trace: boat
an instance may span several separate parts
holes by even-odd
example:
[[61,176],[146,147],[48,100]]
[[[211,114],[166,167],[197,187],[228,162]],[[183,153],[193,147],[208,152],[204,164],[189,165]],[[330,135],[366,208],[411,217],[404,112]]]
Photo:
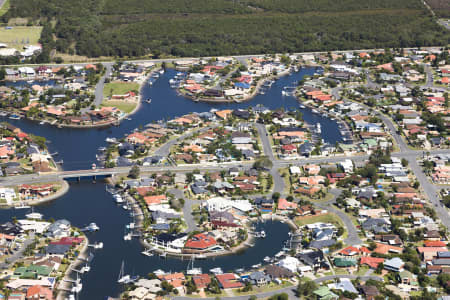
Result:
[[149,256],[150,257],[154,255],[154,253],[150,250],[152,249],[148,249],[141,252],[141,253],[146,256]]
[[156,270],[153,272],[156,276],[165,275],[166,273],[166,272],[160,269]]
[[261,267],[261,264],[254,264],[256,265],[252,265],[253,270],[254,269],[257,269]]
[[195,256],[197,259],[206,259],[206,255],[202,254],[199,254]]
[[104,140],[108,143],[117,143],[117,139],[115,138],[111,138],[109,137]]
[[15,206],[15,209],[26,209],[31,207],[29,205],[25,205],[22,201],[19,206]]
[[125,210],[129,210],[131,208],[126,204],[121,207]]
[[312,112],[318,114],[318,111],[316,109],[312,109]]
[[107,150],[106,147],[102,147],[98,148],[98,151],[103,152]]
[[133,234],[129,233],[127,234],[122,238],[126,241],[130,241],[132,239],[132,235]]
[[134,229],[135,227],[135,223],[133,222],[131,223],[126,225],[126,228],[129,229]]
[[86,232],[91,232],[98,231],[99,229],[99,228],[96,223],[90,223],[89,225],[81,229],[81,231]]
[[163,69],[159,70],[160,75],[161,74],[164,74],[166,72],[164,71],[166,70]]
[[316,125],[316,133],[320,134],[321,132],[321,125],[322,124],[318,123]]
[[301,104],[298,106],[302,109],[303,109],[307,108],[302,104]]
[[216,275],[221,274],[223,274],[223,270],[219,267],[215,267],[217,268],[213,268],[209,270],[211,274],[212,273]]
[[75,293],[77,293],[81,292],[82,288],[82,284],[81,282],[77,282],[72,288],[71,291]]
[[82,268],[82,269],[84,273],[86,273],[90,271],[90,266],[87,265]]
[[144,101],[150,104],[152,102],[151,98],[147,98],[149,99],[146,100]]
[[113,197],[114,198],[116,203],[119,204],[123,203],[124,201],[121,195],[117,194],[113,195]]
[[44,125],[45,123],[45,121],[42,121],[38,124],[40,125]]
[[67,300],[75,300],[75,296],[72,294],[71,293],[68,297],[68,298],[65,299]]
[[271,258],[267,256],[266,257],[265,256],[263,260],[266,262],[270,262],[271,260]]
[[192,256],[187,268],[186,274],[189,275],[198,275],[202,274],[202,269],[200,268],[195,268],[194,266],[194,262],[195,258],[196,257]]
[[266,234],[264,230],[263,229],[260,233],[260,237],[263,238],[267,237],[266,236]]
[[235,273],[239,273],[237,274],[242,273],[245,271],[243,268],[239,268],[235,270]]
[[31,211],[32,212],[25,215],[27,219],[41,220],[43,216],[43,215],[37,212],[34,212],[34,208],[32,206]]
[[102,242],[98,242],[98,243],[92,245],[88,245],[91,246],[95,249],[101,249],[103,248],[103,244]]
[[167,257],[167,253],[165,252],[162,253],[158,255],[162,258],[166,258]]
[[28,219],[33,219],[38,220],[42,219],[43,215],[39,213],[36,212],[36,213],[33,212],[25,215]]
[[130,281],[130,275],[126,275],[124,272],[124,261],[122,261],[121,267],[118,278],[117,283],[125,284],[126,283]]
[[20,120],[21,118],[19,115],[13,114],[9,117],[9,119],[16,120]]

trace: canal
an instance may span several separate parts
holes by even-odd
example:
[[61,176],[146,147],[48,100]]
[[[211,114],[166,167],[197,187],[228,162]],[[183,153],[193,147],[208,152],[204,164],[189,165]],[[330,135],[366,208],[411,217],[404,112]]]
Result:
[[[95,257],[91,265],[91,271],[82,277],[83,289],[78,299],[102,299],[108,295],[117,295],[120,291],[117,279],[121,262],[125,261],[126,273],[144,276],[150,272],[160,269],[167,271],[185,271],[189,262],[173,258],[163,259],[156,257],[148,257],[141,254],[142,250],[138,240],[123,241],[125,225],[132,221],[129,213],[116,205],[111,197],[105,190],[105,184],[86,182],[72,183],[69,192],[58,200],[38,206],[35,210],[43,213],[45,217],[57,219],[65,218],[75,226],[82,227],[94,221],[100,227],[100,231],[89,236],[91,243],[98,241],[105,243],[103,249],[94,251]],[[69,170],[90,168],[99,147],[105,146],[105,138],[110,137],[120,138],[139,126],[162,119],[167,120],[186,113],[207,111],[211,109],[244,108],[260,104],[270,109],[284,108],[286,110],[298,109],[298,103],[294,97],[282,96],[282,88],[293,85],[307,75],[313,75],[315,68],[305,68],[296,73],[280,78],[262,95],[258,95],[250,101],[243,103],[215,104],[195,102],[177,95],[176,91],[170,88],[169,81],[177,73],[173,70],[169,70],[151,85],[146,84],[142,90],[144,99],[152,98],[151,104],[143,103],[141,109],[127,121],[123,121],[119,127],[91,129],[78,129],[58,128],[48,125],[43,125],[27,120],[15,120],[3,119],[27,132],[46,137],[49,142],[50,152],[58,152],[59,156],[54,160],[64,160],[63,168]],[[278,222],[269,222],[258,225],[267,232],[267,238],[256,240],[255,246],[240,254],[196,261],[194,267],[201,267],[205,273],[213,267],[220,267],[225,271],[243,267],[247,268],[255,264],[262,263],[265,256],[272,256],[281,250],[284,241],[288,239],[288,225]],[[338,127],[334,121],[313,113],[307,108],[302,110],[305,121],[311,124],[321,123],[323,140],[331,144],[342,139]],[[6,222],[14,216],[21,218],[28,211],[14,210],[2,210],[0,214],[0,222]]]

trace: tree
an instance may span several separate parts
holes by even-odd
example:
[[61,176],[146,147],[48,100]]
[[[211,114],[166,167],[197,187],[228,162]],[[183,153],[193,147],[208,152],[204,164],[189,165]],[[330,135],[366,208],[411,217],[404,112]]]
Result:
[[136,165],[134,165],[130,170],[128,176],[129,178],[136,179],[139,177],[140,173],[140,168]]
[[312,296],[313,291],[317,289],[317,286],[315,282],[311,280],[306,280],[308,281],[300,281],[297,287],[297,295],[300,299],[301,296],[309,297],[307,296]]
[[259,158],[254,162],[253,167],[254,168],[259,170],[264,169],[271,169],[273,165],[273,163],[267,156],[263,156]]

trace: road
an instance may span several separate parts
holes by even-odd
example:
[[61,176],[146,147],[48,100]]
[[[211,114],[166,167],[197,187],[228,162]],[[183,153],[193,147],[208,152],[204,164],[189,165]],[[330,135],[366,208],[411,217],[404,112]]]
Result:
[[0,269],[6,269],[8,268],[15,263],[15,262],[23,257],[23,253],[28,246],[33,243],[35,238],[35,234],[34,233],[30,233],[29,237],[23,242],[22,247],[6,260],[8,260],[7,264],[6,262],[1,263],[0,265]]
[[346,228],[348,233],[348,237],[343,241],[347,245],[359,245],[364,242],[359,238],[357,230],[355,226],[349,216],[344,212],[343,212],[332,205],[336,202],[336,198],[343,192],[339,189],[331,189],[329,193],[333,194],[333,199],[329,201],[320,203],[314,202],[314,205],[320,208],[328,211],[337,215],[343,222]]
[[104,91],[105,79],[110,77],[112,73],[112,64],[104,64],[106,71],[105,69],[105,73],[100,79],[96,86],[95,95],[94,105],[99,108],[102,103],[104,98],[103,91]]
[[183,209],[183,217],[187,226],[187,230],[186,231],[187,233],[192,232],[198,229],[197,227],[197,223],[194,219],[193,215],[192,214],[192,206],[195,204],[199,204],[203,201],[188,199],[190,198],[186,198],[183,191],[179,189],[172,189],[168,191],[168,192],[172,194],[177,198],[181,198],[185,201]]

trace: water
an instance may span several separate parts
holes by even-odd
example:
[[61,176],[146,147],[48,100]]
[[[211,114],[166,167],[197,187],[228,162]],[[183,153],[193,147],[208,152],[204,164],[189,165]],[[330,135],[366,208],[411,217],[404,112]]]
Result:
[[[189,262],[170,258],[165,260],[155,257],[147,257],[140,254],[142,250],[138,240],[123,241],[125,224],[131,222],[130,213],[115,205],[110,195],[106,192],[104,184],[85,182],[71,184],[69,192],[64,196],[50,203],[41,205],[35,210],[55,219],[67,218],[74,226],[83,227],[94,221],[100,227],[100,231],[89,236],[91,244],[98,241],[104,242],[104,248],[94,252],[95,256],[91,266],[91,271],[83,276],[83,289],[78,299],[101,299],[107,295],[117,295],[120,291],[120,286],[116,283],[121,261],[124,260],[126,264],[126,272],[143,276],[157,269],[168,271],[185,271]],[[81,129],[57,128],[50,125],[43,125],[27,120],[15,120],[3,119],[30,133],[46,137],[49,141],[49,152],[60,152],[56,160],[64,159],[63,169],[69,170],[90,168],[98,148],[104,146],[106,137],[121,137],[138,126],[162,119],[168,119],[188,113],[207,111],[211,109],[244,108],[261,104],[270,109],[284,108],[286,110],[298,109],[298,103],[294,97],[281,96],[282,87],[292,86],[304,76],[313,74],[316,69],[308,68],[291,75],[280,78],[262,95],[258,95],[250,101],[243,103],[215,104],[195,102],[177,95],[176,91],[169,87],[169,81],[177,73],[170,69],[150,86],[147,84],[143,89],[143,99],[152,98],[152,104],[142,103],[141,109],[133,116],[131,121],[123,121],[120,127],[89,129]],[[255,246],[240,254],[195,262],[195,266],[203,268],[204,273],[215,267],[220,267],[226,271],[262,263],[265,256],[272,256],[281,250],[283,242],[288,239],[288,225],[278,222],[261,224],[268,238],[257,240]],[[307,108],[302,110],[305,121],[311,124],[321,123],[323,140],[332,144],[342,139],[338,127],[334,121],[313,113]],[[0,222],[6,222],[14,216],[21,218],[28,211],[22,210],[2,210],[0,214]]]

